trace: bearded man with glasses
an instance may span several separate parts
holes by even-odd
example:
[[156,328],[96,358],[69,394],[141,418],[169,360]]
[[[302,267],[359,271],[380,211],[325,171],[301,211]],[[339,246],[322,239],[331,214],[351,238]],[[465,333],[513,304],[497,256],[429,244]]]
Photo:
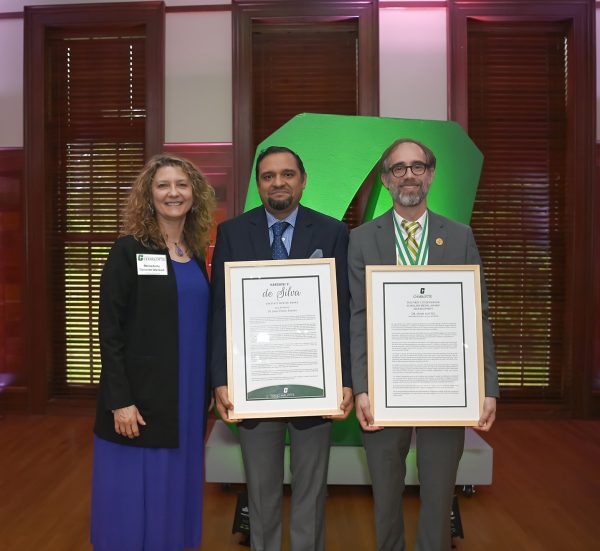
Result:
[[[393,208],[379,217],[353,230],[350,235],[348,258],[351,315],[350,332],[352,376],[355,397],[356,415],[359,421],[373,487],[377,551],[405,551],[402,496],[406,471],[405,461],[411,445],[412,427],[375,427],[368,394],[366,309],[365,302],[365,266],[390,264],[413,265],[482,265],[471,228],[434,213],[427,208],[427,196],[435,174],[436,158],[426,145],[411,139],[398,139],[382,155],[379,168],[382,182],[393,198]],[[451,547],[450,514],[457,472],[464,445],[465,427],[417,427],[416,432],[417,464],[419,475],[421,504],[415,549],[422,551],[448,551]],[[491,329],[488,318],[488,301],[482,269],[481,287],[485,385],[484,408],[477,429],[489,431],[495,419],[496,402],[499,392]]]

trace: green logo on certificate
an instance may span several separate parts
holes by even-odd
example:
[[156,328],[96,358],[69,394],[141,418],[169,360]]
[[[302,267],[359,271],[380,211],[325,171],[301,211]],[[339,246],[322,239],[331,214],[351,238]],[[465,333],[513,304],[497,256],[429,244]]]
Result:
[[305,385],[275,385],[257,389],[250,392],[246,395],[248,400],[271,400],[303,398],[321,398],[325,396],[324,389]]

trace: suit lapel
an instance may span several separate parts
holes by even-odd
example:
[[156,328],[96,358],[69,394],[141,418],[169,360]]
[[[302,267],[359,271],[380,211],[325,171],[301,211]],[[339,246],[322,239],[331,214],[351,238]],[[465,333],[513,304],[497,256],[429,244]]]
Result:
[[299,204],[299,208],[294,229],[291,248],[289,258],[297,259],[302,258],[307,258],[315,251],[309,251],[309,249],[314,229],[314,223],[310,211]]
[[391,209],[378,219],[375,237],[381,261],[381,264],[396,264],[397,260],[395,246],[395,233],[393,221],[393,210]]
[[431,211],[429,211],[429,228],[428,233],[429,253],[428,264],[435,265],[444,264],[444,259],[447,242],[447,229],[442,218]]
[[250,245],[254,253],[251,257],[257,260],[270,260],[272,256],[270,244],[269,234],[264,207],[258,207],[252,211],[248,223]]

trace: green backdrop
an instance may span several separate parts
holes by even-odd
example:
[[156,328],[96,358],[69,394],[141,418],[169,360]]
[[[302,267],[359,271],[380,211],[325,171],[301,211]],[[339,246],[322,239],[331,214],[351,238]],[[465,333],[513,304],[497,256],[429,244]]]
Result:
[[[443,215],[466,224],[470,221],[484,156],[458,124],[450,121],[443,121],[315,114],[301,114],[293,118],[258,145],[254,160],[263,149],[273,145],[289,147],[302,158],[308,176],[307,185],[302,198],[302,204],[341,220],[360,187],[378,162],[383,151],[396,139],[405,137],[421,141],[433,150],[437,160],[436,173],[427,201],[429,208]],[[335,445],[361,445],[359,427],[353,412],[346,421],[334,422],[332,440]],[[378,175],[369,199],[365,220],[369,220],[383,213],[393,205],[391,199]],[[254,164],[248,186],[245,210],[261,205],[254,176]]]

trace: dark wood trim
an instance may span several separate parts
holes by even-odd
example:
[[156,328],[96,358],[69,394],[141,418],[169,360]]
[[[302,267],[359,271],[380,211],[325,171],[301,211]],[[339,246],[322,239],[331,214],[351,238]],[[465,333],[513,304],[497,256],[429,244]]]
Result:
[[204,12],[230,12],[232,8],[231,9],[231,4],[209,4],[205,5],[200,5],[166,6],[166,14],[175,13],[181,13]]
[[[583,85],[578,87],[589,96],[589,82],[595,73],[594,60],[588,53],[594,52],[595,42],[595,16],[593,0],[575,0],[571,2],[547,2],[543,0],[506,0],[502,1],[448,0],[448,111],[450,119],[459,122],[466,130],[468,125],[467,84],[467,19],[472,18],[483,20],[506,21],[550,21],[571,20],[577,28],[574,37],[579,55],[584,55],[578,64],[582,71]],[[588,110],[588,121],[592,120]],[[586,74],[585,69],[592,70]]]
[[10,386],[3,389],[0,393],[0,416],[5,413],[10,412],[27,413],[29,410],[29,392],[27,386]]
[[600,290],[600,266],[596,260],[595,237],[598,230],[594,222],[598,220],[599,208],[596,191],[595,168],[596,141],[595,50],[595,4],[593,0],[577,0],[570,2],[525,1],[520,0],[492,1],[450,0],[448,14],[449,41],[448,54],[448,105],[449,117],[468,129],[467,76],[467,20],[471,18],[500,21],[569,21],[571,26],[569,53],[569,70],[568,139],[567,164],[571,185],[578,186],[566,197],[569,241],[566,249],[570,251],[566,275],[566,297],[565,344],[567,349],[565,364],[567,408],[574,417],[589,417],[592,412],[592,370],[595,358],[594,345],[599,337],[595,322],[597,315],[596,302],[589,297],[597,297]]
[[[165,14],[178,13],[210,12],[231,12],[232,9],[231,4],[208,4],[206,5],[192,5],[170,6],[165,6]],[[24,12],[0,12],[0,20],[5,19],[24,19]]]
[[[149,4],[155,4],[155,8],[144,19],[146,23],[147,49],[148,61],[146,65],[147,99],[147,114],[146,137],[146,145],[145,149],[146,159],[161,152],[165,134],[165,11],[164,2],[149,2]],[[129,4],[130,8],[135,10],[135,6]]]
[[[27,411],[28,407],[30,374],[24,361],[25,348],[24,327],[26,312],[24,307],[23,278],[23,261],[21,253],[21,245],[23,237],[23,221],[20,215],[23,193],[24,152],[21,147],[0,148],[0,177],[15,180],[14,186],[8,189],[3,186],[0,192],[0,213],[14,220],[13,215],[18,214],[18,220],[15,225],[12,221],[0,227],[0,302],[0,350],[2,369],[0,375],[0,414],[9,411]],[[12,290],[6,293],[9,286]]]
[[600,393],[594,391],[592,394],[590,410],[590,417],[596,419],[600,419]]
[[[591,414],[593,417],[600,418],[600,317],[598,314],[600,311],[600,286],[596,285],[594,289],[595,293],[594,302],[594,310],[596,314],[594,317],[593,344],[594,348],[594,357],[591,376],[592,378]],[[595,261],[594,272],[596,276],[600,275],[600,191],[600,150],[600,142],[597,142],[595,147],[596,173],[594,192],[590,202],[595,206],[594,213],[595,218],[593,222],[594,256]]]
[[233,116],[234,204],[235,213],[240,213],[243,209],[254,153],[253,149],[252,106],[252,32],[253,22],[258,20],[262,23],[270,21],[284,22],[329,20],[333,17],[338,18],[357,18],[359,33],[359,57],[358,61],[359,83],[359,114],[375,116],[379,114],[379,61],[378,4],[377,0],[307,0],[303,2],[268,0],[233,0]]
[[0,147],[0,172],[3,174],[9,174],[19,176],[23,172],[24,159],[24,152],[22,147]]
[[37,6],[25,7],[24,47],[25,51],[24,67],[25,163],[25,184],[23,198],[25,269],[24,289],[26,318],[24,330],[25,342],[34,344],[27,347],[25,361],[31,372],[30,412],[41,413],[45,410],[49,397],[48,381],[52,369],[50,303],[48,290],[50,279],[50,254],[44,237],[49,229],[52,215],[47,198],[49,191],[46,179],[46,148],[45,127],[46,113],[45,90],[45,33],[49,27],[74,27],[121,23],[128,25],[145,25],[147,36],[147,83],[148,89],[147,106],[146,157],[161,151],[164,135],[164,3],[154,1],[141,3],[120,3],[60,6]]
[[232,142],[167,142],[163,144],[163,149],[179,149],[183,150],[196,149],[201,150],[205,149],[209,151],[225,150],[232,147]]
[[420,9],[425,8],[445,8],[448,6],[448,2],[444,0],[440,1],[391,1],[379,0],[379,9],[396,8],[401,8],[405,9],[418,8]]

